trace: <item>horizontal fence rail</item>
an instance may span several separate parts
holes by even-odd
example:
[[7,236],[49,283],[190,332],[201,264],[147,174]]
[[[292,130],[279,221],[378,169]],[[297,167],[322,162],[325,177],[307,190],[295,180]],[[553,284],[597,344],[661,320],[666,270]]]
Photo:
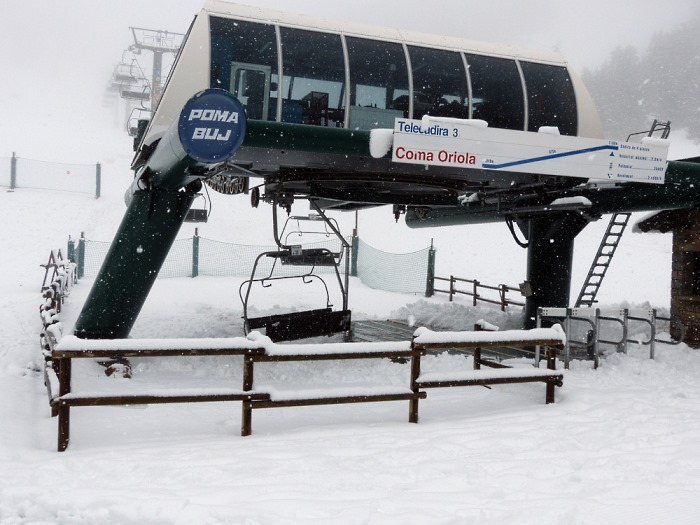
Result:
[[[505,311],[507,307],[512,305],[522,307],[526,304],[521,301],[517,301],[508,297],[508,293],[515,292],[522,295],[520,287],[501,284],[494,286],[484,284],[477,280],[459,278],[454,276],[448,278],[435,276],[435,281],[449,282],[448,289],[433,288],[434,292],[439,293],[445,293],[449,295],[449,300],[451,303],[456,295],[464,295],[472,298],[473,305],[476,306],[479,301],[486,303],[499,305],[501,310]],[[466,286],[458,287],[460,283],[464,283]]]
[[[419,327],[412,341],[279,345],[259,334],[227,339],[84,340],[73,336],[57,338],[47,333],[42,343],[45,361],[44,377],[53,417],[58,417],[57,451],[65,451],[69,445],[71,407],[235,401],[241,402],[241,436],[252,435],[252,411],[258,409],[396,401],[408,401],[408,422],[419,423],[419,400],[429,398],[426,389],[438,388],[530,383],[545,383],[545,404],[555,403],[555,388],[563,385],[564,374],[556,368],[556,352],[562,348],[562,332],[555,329],[511,331],[497,333],[475,332],[435,332]],[[128,364],[128,358],[184,358],[201,356],[232,356],[242,368],[242,389],[228,384],[214,388],[205,388],[192,376],[164,389],[150,386],[142,390],[136,386],[110,381],[103,388],[81,391],[78,384],[73,385],[73,361],[77,359],[110,359],[102,363],[106,368],[116,363]],[[384,376],[345,385],[317,384],[312,372],[302,388],[280,388],[277,384],[256,381],[254,372],[267,363],[314,362],[338,362],[338,367],[351,360],[378,361],[388,359],[409,369],[408,384],[398,384]],[[547,367],[512,367],[488,362],[481,358],[481,349],[505,344],[511,346],[540,345],[546,347]],[[429,350],[440,350],[446,347],[457,347],[473,351],[472,368],[433,372],[422,370],[421,359]]]

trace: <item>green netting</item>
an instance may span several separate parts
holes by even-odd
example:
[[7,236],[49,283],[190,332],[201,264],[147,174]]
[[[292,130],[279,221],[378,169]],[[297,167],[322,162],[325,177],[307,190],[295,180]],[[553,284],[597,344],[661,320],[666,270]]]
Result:
[[[250,276],[255,260],[260,253],[277,250],[277,246],[261,246],[232,244],[198,237],[189,239],[180,239],[175,241],[159,273],[158,278],[185,277],[196,275],[213,276]],[[110,247],[110,242],[85,240],[84,276],[93,278],[97,275]],[[312,266],[285,266],[278,263],[274,269],[274,276],[295,275],[310,270]],[[325,248],[334,253],[342,253],[340,240],[334,240],[302,245],[305,249]],[[259,261],[257,276],[268,275],[273,271],[273,258],[264,257]],[[313,273],[325,273],[334,272],[333,267],[316,267]],[[198,242],[198,257],[194,258],[194,246]],[[344,267],[344,260],[341,255],[340,264],[341,273]]]
[[95,277],[99,271],[109,249],[111,243],[107,242],[85,240],[84,257],[84,265],[81,272],[79,268],[79,275],[86,277]]
[[[58,190],[91,194],[95,195],[97,191],[97,164],[72,164],[40,161],[16,157],[15,188],[28,188]],[[0,185],[11,187],[11,158],[0,158]]]
[[[250,277],[256,259],[260,253],[278,250],[275,246],[242,245],[222,242],[199,237],[175,241],[159,273],[158,278],[201,276],[223,276]],[[373,248],[359,239],[358,248],[358,276],[362,282],[373,288],[404,293],[425,293],[429,261],[429,248],[406,254],[392,254]],[[83,277],[93,277],[97,275],[109,249],[111,243],[85,240]],[[262,257],[259,262],[255,277],[300,275],[311,270],[311,266],[285,266],[269,257]],[[342,245],[338,239],[302,245],[306,249],[325,248],[334,253],[342,253]],[[334,268],[321,266],[314,269],[314,273],[334,273]],[[344,273],[345,261],[341,256],[340,271]]]
[[193,243],[192,239],[179,239],[174,242],[162,267],[158,275],[159,278],[188,277],[192,277],[193,259]]
[[359,239],[359,246],[357,262],[358,276],[363,283],[372,288],[403,293],[425,293],[429,259],[430,247],[415,252],[400,254],[387,253],[372,247]]
[[[220,276],[250,276],[255,261],[260,253],[269,251],[276,252],[277,246],[262,246],[230,244],[199,237],[199,275]],[[278,262],[274,267],[274,276],[296,275],[310,270],[312,266],[284,266]],[[306,249],[313,249],[324,248],[334,253],[342,253],[342,246],[339,239],[302,245]],[[274,258],[264,257],[259,260],[256,277],[260,277],[271,274],[273,270]],[[325,273],[334,272],[333,267],[316,267],[313,273]],[[343,272],[342,257],[340,271]]]

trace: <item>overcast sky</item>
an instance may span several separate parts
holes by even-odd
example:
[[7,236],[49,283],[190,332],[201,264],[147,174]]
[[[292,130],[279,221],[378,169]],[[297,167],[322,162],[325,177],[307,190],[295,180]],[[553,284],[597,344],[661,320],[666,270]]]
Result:
[[[643,50],[654,32],[671,28],[700,10],[697,0],[590,0],[574,2],[559,0],[374,0],[246,0],[241,3],[381,26],[390,26],[428,32],[560,51],[578,70],[598,65],[619,45],[632,44]],[[56,67],[76,64],[91,67],[118,62],[122,50],[130,42],[129,25],[185,32],[194,14],[204,5],[202,0],[2,0],[3,30],[0,34],[0,58],[25,71],[32,71],[48,62]]]
[[[654,33],[672,28],[700,11],[700,4],[695,0],[592,0],[575,2],[559,0],[341,0],[246,0],[241,3],[372,25],[397,27],[412,30],[559,51],[580,73],[583,68],[594,68],[605,60],[617,46],[631,44],[643,51]],[[0,32],[0,64],[3,76],[0,85],[0,99],[5,107],[25,106],[29,96],[36,107],[49,104],[44,116],[64,118],[67,111],[75,112],[89,106],[104,94],[113,66],[120,61],[123,51],[131,42],[130,26],[185,32],[193,17],[202,8],[203,0],[0,0],[3,28]]]

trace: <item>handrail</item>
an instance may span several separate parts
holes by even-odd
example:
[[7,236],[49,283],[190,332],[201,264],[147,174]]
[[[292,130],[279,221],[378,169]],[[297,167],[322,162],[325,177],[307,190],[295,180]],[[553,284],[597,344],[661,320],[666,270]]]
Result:
[[[599,362],[599,344],[606,344],[615,346],[618,352],[627,353],[627,343],[635,343],[641,345],[648,345],[650,349],[650,359],[655,359],[655,342],[666,342],[657,338],[657,321],[662,320],[672,322],[680,320],[670,317],[662,317],[657,315],[655,309],[634,310],[626,309],[602,310],[598,308],[541,308],[538,310],[537,327],[541,326],[542,319],[554,321],[563,320],[565,332],[568,336],[565,346],[565,365],[568,369],[570,346],[593,347],[594,365],[597,369]],[[571,321],[585,322],[590,325],[593,339],[585,343],[571,340]],[[621,339],[617,341],[601,339],[601,321],[617,323],[622,327]],[[643,323],[649,328],[648,340],[629,339],[629,321]],[[683,339],[685,332],[685,328],[681,322],[681,339],[668,344],[679,344]]]

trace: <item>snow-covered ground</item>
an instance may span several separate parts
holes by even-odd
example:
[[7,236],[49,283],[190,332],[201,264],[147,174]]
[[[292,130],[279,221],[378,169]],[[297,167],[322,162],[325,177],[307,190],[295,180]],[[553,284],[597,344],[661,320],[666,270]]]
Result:
[[[435,390],[421,404],[421,423],[409,425],[407,402],[255,411],[252,437],[239,437],[240,404],[153,405],[146,408],[74,408],[71,441],[66,453],[56,453],[56,419],[51,419],[40,367],[38,310],[44,263],[51,248],[63,247],[69,234],[110,241],[123,213],[122,193],[130,180],[128,138],[110,135],[113,152],[104,162],[104,197],[37,190],[0,191],[0,244],[6,248],[0,263],[0,334],[0,524],[137,524],[461,524],[474,523],[505,524],[696,523],[700,510],[700,353],[685,346],[658,345],[655,360],[648,360],[648,348],[632,345],[628,354],[609,355],[597,371],[587,362],[577,362],[567,371],[555,405],[545,405],[542,384]],[[426,246],[433,237],[438,250],[438,274],[478,278],[484,282],[516,284],[525,277],[525,257],[502,225],[411,231],[384,210],[360,213],[360,234],[368,243],[389,251],[410,251]],[[132,333],[134,337],[228,337],[242,334],[236,278],[159,279]],[[646,303],[667,309],[671,238],[627,233],[601,292],[603,303]],[[479,317],[508,329],[517,323],[517,315],[448,302],[444,296],[430,299],[371,290],[353,279],[350,300],[354,318],[396,318],[434,323],[445,328],[469,328]],[[185,358],[162,362],[135,360],[135,379],[107,378],[94,363],[81,363],[76,372],[76,385],[98,383],[103,387],[130,380],[149,385],[175,377],[207,385],[241,385],[240,362],[234,359]],[[291,387],[313,380],[325,385],[380,379],[391,384],[407,385],[406,364],[359,362],[300,365],[280,363],[262,368],[257,380]],[[270,241],[269,208],[250,209],[244,197],[214,197],[212,221],[199,227],[202,236],[229,241],[266,244]],[[577,240],[574,289],[584,276],[606,224],[600,220]],[[86,279],[75,287],[61,314],[65,330],[69,331],[92,284]],[[470,366],[464,357],[444,355],[425,359],[424,370],[444,370]],[[354,225],[354,216],[339,216],[345,232]],[[274,300],[302,303],[303,297],[279,297]],[[192,235],[191,226],[184,227],[182,236]]]

